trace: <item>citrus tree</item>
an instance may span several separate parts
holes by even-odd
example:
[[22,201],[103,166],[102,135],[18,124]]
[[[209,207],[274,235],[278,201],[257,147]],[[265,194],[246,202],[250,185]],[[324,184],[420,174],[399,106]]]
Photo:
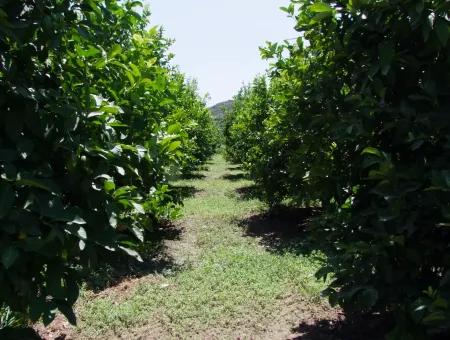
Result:
[[[261,51],[264,57],[273,58],[273,68],[270,73],[271,90],[269,114],[260,125],[259,156],[247,164],[256,181],[261,184],[268,198],[280,202],[286,199],[300,206],[322,206],[323,213],[310,228],[314,241],[330,256],[318,276],[331,276],[331,283],[325,293],[333,304],[340,304],[349,312],[393,312],[397,318],[397,326],[391,337],[421,338],[450,328],[449,298],[450,261],[447,256],[449,243],[448,184],[450,126],[448,116],[450,104],[450,24],[449,20],[450,4],[446,1],[314,1],[294,1],[283,9],[296,20],[296,28],[300,33],[297,41],[269,45]],[[246,116],[249,112],[238,111],[235,115]],[[253,111],[250,115],[259,116],[261,112]],[[236,127],[243,119],[235,118]]]
[[[181,153],[183,146],[190,143],[188,129],[173,120],[172,98],[177,95],[192,96],[192,92],[172,79],[173,69],[169,64],[171,55],[166,51],[170,43],[157,28],[149,28],[149,16],[139,1],[99,0],[75,1],[62,0],[24,1],[6,0],[0,2],[0,178],[0,301],[13,310],[25,313],[32,320],[42,319],[46,324],[52,320],[57,309],[72,322],[76,321],[71,307],[78,297],[80,280],[78,268],[92,268],[105,249],[114,252],[124,252],[139,259],[137,244],[143,241],[145,232],[161,219],[173,217],[178,203],[167,182],[176,164],[187,157]],[[202,103],[196,97],[191,100],[201,107]]]

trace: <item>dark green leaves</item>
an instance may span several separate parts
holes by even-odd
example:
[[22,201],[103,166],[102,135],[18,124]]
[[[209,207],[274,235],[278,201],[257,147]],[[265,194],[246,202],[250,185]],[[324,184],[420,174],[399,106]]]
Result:
[[[256,81],[245,87],[235,96],[233,108],[226,118],[225,132],[227,156],[230,160],[241,163],[255,181],[268,204],[274,206],[286,201],[301,208],[321,206],[321,214],[308,223],[310,242],[329,256],[318,274],[322,278],[328,275],[332,278],[324,293],[332,304],[340,304],[345,310],[358,314],[391,311],[397,320],[403,320],[392,335],[392,339],[426,338],[450,329],[450,290],[448,280],[450,257],[443,255],[450,252],[450,156],[449,88],[450,84],[450,39],[449,2],[444,0],[421,1],[303,1],[291,1],[299,10],[295,17],[295,28],[301,32],[296,42],[269,43],[267,48],[261,50],[263,56],[272,59],[268,86]],[[291,7],[284,7],[285,12],[292,13]]]
[[367,309],[371,309],[376,303],[378,299],[378,291],[372,288],[365,288],[360,291],[357,296],[357,302],[360,306],[362,308]]
[[33,188],[36,188],[44,190],[48,192],[56,194],[60,192],[60,189],[59,189],[57,184],[53,181],[48,179],[30,178],[23,178],[17,180],[17,184]]
[[19,252],[18,249],[12,246],[10,246],[1,251],[1,259],[3,266],[7,269],[9,269],[14,263],[19,256]]
[[13,190],[13,187],[8,183],[0,181],[0,218],[2,218],[7,215],[10,209],[13,205],[15,198],[15,194]]
[[127,248],[123,246],[119,246],[119,248],[123,250],[124,252],[138,260],[140,262],[144,262],[139,254],[139,253],[134,250]]
[[389,42],[384,42],[380,44],[378,48],[380,61],[381,71],[383,75],[387,75],[390,69],[395,56],[395,49],[394,45],[392,41],[387,41]]
[[76,320],[71,307],[78,296],[79,279],[72,268],[92,269],[91,264],[111,260],[105,252],[121,249],[129,255],[141,259],[136,251],[147,230],[160,220],[174,216],[178,209],[179,198],[170,190],[167,181],[182,171],[191,171],[206,161],[215,151],[217,144],[217,131],[211,116],[194,83],[189,83],[182,74],[169,64],[168,43],[158,28],[150,28],[146,11],[141,11],[139,1],[99,0],[82,1],[76,6],[70,1],[49,0],[41,2],[0,1],[1,58],[3,67],[0,76],[0,252],[1,301],[19,307],[34,320],[41,318],[45,323],[51,322],[58,308],[72,323]]
[[442,18],[438,18],[436,21],[435,27],[435,31],[438,38],[441,43],[444,47],[446,46],[450,35],[450,30],[449,23],[446,19]]

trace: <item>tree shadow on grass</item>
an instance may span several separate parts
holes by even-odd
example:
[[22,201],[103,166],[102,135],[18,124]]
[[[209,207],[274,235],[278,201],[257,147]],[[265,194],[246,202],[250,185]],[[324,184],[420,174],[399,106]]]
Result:
[[188,180],[195,180],[204,179],[207,177],[203,174],[198,172],[190,172],[192,173],[188,173],[181,175],[181,179]]
[[[87,289],[95,293],[99,293],[108,288],[117,287],[121,290],[129,288],[130,280],[155,273],[159,274],[172,272],[179,269],[180,265],[175,263],[164,243],[165,240],[179,240],[182,232],[181,229],[172,224],[162,224],[153,231],[144,236],[151,241],[145,242],[138,250],[143,260],[142,263],[131,257],[123,253],[117,252],[105,252],[100,256],[99,261],[100,265],[93,271],[89,273],[84,273],[83,277]],[[22,329],[18,328],[0,330],[0,339],[10,339],[39,340],[50,339],[61,340],[68,339],[67,334],[71,334],[66,319],[58,315],[51,325],[46,327],[37,323],[31,327]],[[119,285],[123,283],[122,287]]]
[[193,197],[197,194],[203,191],[193,186],[178,186],[176,185],[171,187],[178,199],[182,200]]
[[[310,240],[308,227],[314,218],[322,212],[320,208],[298,208],[283,206],[279,206],[270,211],[259,214],[253,215],[239,222],[245,236],[258,238],[260,243],[267,251],[279,254],[288,253],[300,255],[308,255],[317,250],[326,253],[326,249],[322,249],[320,245]],[[336,312],[313,317],[307,321],[303,320],[298,326],[291,330],[293,335],[288,339],[329,340],[373,340],[384,339],[384,335],[392,328],[392,317],[376,315],[365,315],[351,318],[342,315],[336,316]]]
[[230,166],[226,168],[229,171],[242,171],[243,169],[242,165],[232,165],[234,166]]
[[242,180],[247,179],[247,177],[245,173],[239,173],[237,174],[226,174],[222,176],[222,180],[223,179],[231,181],[238,181]]
[[297,326],[291,330],[294,335],[289,339],[316,340],[358,340],[362,339],[367,340],[381,340],[385,338],[385,335],[394,325],[392,316],[387,315],[372,314],[354,317],[341,317],[337,320],[323,319],[306,322],[302,322]]
[[258,199],[262,200],[262,193],[258,186],[254,185],[249,185],[251,186],[247,186],[236,188],[235,192],[238,198],[242,200],[249,200]]
[[299,254],[307,253],[311,252],[314,248],[308,239],[307,234],[307,226],[311,219],[320,213],[320,209],[314,208],[298,208],[279,206],[270,211],[254,215],[240,221],[239,224],[244,230],[244,235],[252,237],[258,237],[261,244],[269,251],[283,253],[288,251]]
[[[88,289],[95,292],[99,292],[107,288],[113,287],[128,279],[135,278],[139,278],[150,274],[159,273],[159,274],[175,270],[177,267],[171,255],[167,253],[167,249],[164,240],[179,240],[182,232],[179,228],[172,224],[159,225],[154,231],[146,233],[145,238],[147,241],[140,245],[137,250],[142,258],[143,262],[140,262],[134,258],[122,252],[112,252],[104,251],[100,255],[99,265],[92,271],[85,274],[85,282]],[[105,261],[100,260],[104,257]]]

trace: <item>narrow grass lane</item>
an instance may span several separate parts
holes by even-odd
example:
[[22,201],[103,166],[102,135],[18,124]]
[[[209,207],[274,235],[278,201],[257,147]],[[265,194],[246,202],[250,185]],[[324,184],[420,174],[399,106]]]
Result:
[[174,264],[170,269],[138,279],[130,281],[125,285],[107,290],[99,294],[86,293],[78,305],[79,325],[73,334],[73,338],[105,338],[148,339],[194,338],[203,339],[220,338],[285,339],[294,332],[293,328],[300,322],[320,318],[322,314],[330,313],[330,309],[319,297],[323,284],[313,279],[317,264],[313,256],[299,255],[292,251],[272,251],[264,246],[261,237],[246,236],[242,223],[262,213],[263,207],[259,201],[244,194],[253,183],[245,179],[242,172],[226,163],[221,156],[215,156],[208,169],[192,179],[175,182],[189,197],[185,201],[182,218],[175,223],[182,231],[180,240],[167,241],[167,252]]

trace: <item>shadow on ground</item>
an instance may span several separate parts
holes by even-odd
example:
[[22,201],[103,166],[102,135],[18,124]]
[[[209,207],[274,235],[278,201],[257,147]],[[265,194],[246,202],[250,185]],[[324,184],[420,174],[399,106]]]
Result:
[[183,174],[181,177],[181,179],[187,180],[204,179],[207,177],[203,174],[198,172],[193,172],[191,173]]
[[243,170],[243,169],[242,165],[235,165],[227,167],[227,170],[230,171],[239,171]]
[[343,317],[337,320],[325,320],[327,319],[318,320],[313,323],[307,323],[303,322],[291,330],[294,335],[289,339],[316,340],[380,340],[384,339],[387,331],[393,327],[393,322],[391,317],[376,315],[366,315],[353,318]]
[[[239,222],[245,236],[258,238],[261,245],[268,251],[276,253],[291,253],[300,255],[309,254],[316,250],[326,251],[310,241],[308,235],[308,226],[313,218],[320,214],[321,210],[317,208],[297,208],[282,206],[269,211],[251,216]],[[379,340],[383,339],[388,330],[392,328],[392,318],[376,315],[367,315],[350,318],[343,315],[326,318],[301,322],[298,326],[291,330],[293,335],[288,339],[327,340]]]
[[299,254],[307,253],[311,251],[313,247],[307,239],[307,233],[306,229],[312,218],[321,212],[319,209],[311,208],[302,208],[278,207],[274,210],[251,216],[243,220],[239,221],[239,225],[243,228],[245,236],[256,237],[260,238],[260,243],[269,251],[282,253],[287,251]]
[[222,176],[222,180],[223,179],[231,181],[238,181],[242,180],[247,179],[247,175],[246,177],[245,173],[240,173],[236,174],[226,174]]
[[235,192],[237,197],[242,200],[246,200],[261,199],[262,201],[262,194],[258,187],[255,185],[251,185],[249,186],[241,187],[236,189]]
[[42,339],[34,329],[30,328],[5,328],[0,330],[0,339],[5,340],[38,340]]
[[[106,251],[100,255],[99,265],[96,269],[86,274],[86,279],[87,288],[95,292],[99,292],[107,288],[113,287],[130,278],[138,278],[155,273],[164,273],[168,271],[172,271],[177,268],[172,257],[168,253],[164,241],[167,240],[179,240],[182,232],[179,228],[172,224],[159,225],[155,230],[146,233],[145,237],[146,241],[137,249],[144,262],[140,262],[124,253],[115,252],[113,253]],[[108,261],[101,261],[102,257],[108,258]]]
[[193,197],[197,194],[203,191],[193,186],[172,186],[171,188],[175,193],[180,200],[184,200],[184,199]]

